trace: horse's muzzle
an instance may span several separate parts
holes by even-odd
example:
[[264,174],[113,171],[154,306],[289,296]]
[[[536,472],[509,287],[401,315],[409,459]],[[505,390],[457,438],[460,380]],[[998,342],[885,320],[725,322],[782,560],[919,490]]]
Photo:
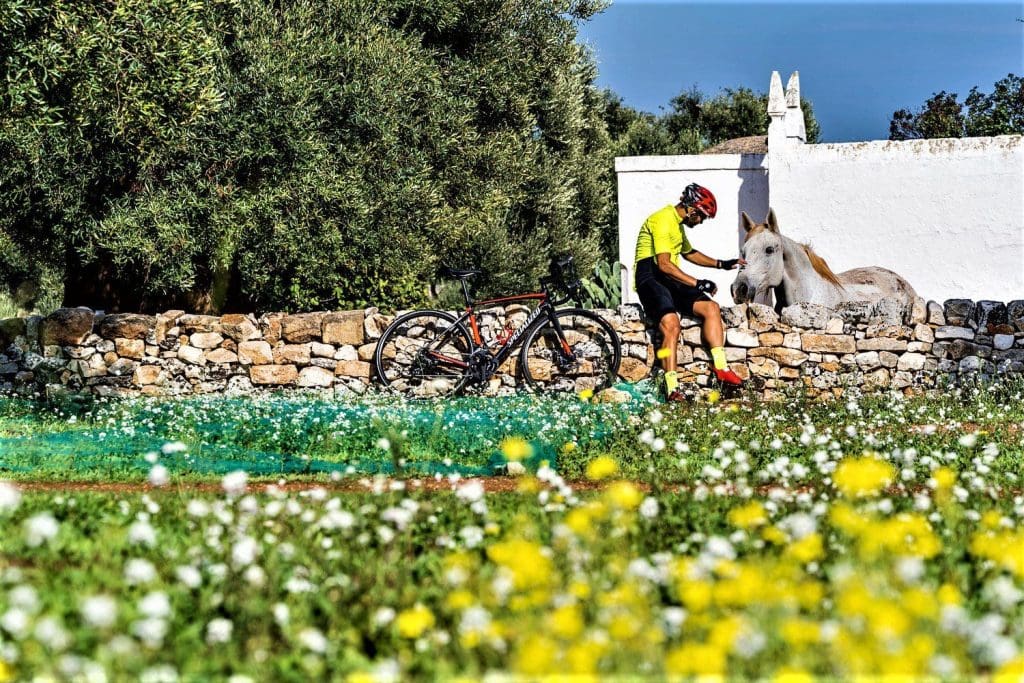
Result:
[[730,289],[733,299],[736,304],[741,304],[749,301],[750,287],[743,281],[739,279],[732,284]]

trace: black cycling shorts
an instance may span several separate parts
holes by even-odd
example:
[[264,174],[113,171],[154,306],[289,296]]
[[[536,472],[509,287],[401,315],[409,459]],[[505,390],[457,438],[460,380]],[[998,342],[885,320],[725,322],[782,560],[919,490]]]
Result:
[[664,315],[675,312],[694,318],[693,304],[702,301],[712,301],[710,297],[696,288],[685,285],[663,274],[658,270],[652,257],[639,261],[636,270],[636,290],[645,313],[654,323],[658,323]]

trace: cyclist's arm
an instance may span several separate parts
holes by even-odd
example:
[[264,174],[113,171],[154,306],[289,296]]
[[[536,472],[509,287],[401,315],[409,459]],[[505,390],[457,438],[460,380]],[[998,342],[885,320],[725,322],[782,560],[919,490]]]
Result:
[[[685,273],[672,261],[671,254],[666,252],[656,254],[656,264],[661,272],[685,285],[692,287],[696,286],[698,279]],[[688,257],[688,254],[683,257]]]
[[713,268],[718,268],[718,260],[710,257],[697,250],[694,250],[690,252],[682,255],[687,261],[696,265]]

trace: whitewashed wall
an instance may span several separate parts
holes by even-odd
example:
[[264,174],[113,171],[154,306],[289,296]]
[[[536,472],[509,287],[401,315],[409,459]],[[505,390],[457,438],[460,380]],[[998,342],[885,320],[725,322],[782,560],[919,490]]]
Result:
[[839,144],[788,144],[769,149],[770,202],[778,217],[783,234],[812,245],[836,272],[859,266],[880,265],[902,274],[924,298],[940,301],[950,298],[1009,300],[1024,298],[1024,136],[1002,136],[989,138],[943,139],[895,142],[881,141]]
[[[641,225],[649,215],[668,204],[676,204],[684,187],[693,181],[713,190],[718,203],[718,216],[696,228],[684,228],[693,246],[713,258],[736,258],[742,238],[739,217],[741,211],[746,211],[752,216],[763,218],[768,208],[768,178],[764,155],[730,154],[726,155],[697,155],[617,158],[619,222],[619,260],[625,267],[623,273],[623,301],[629,303],[638,301],[633,285],[633,267],[636,241]],[[732,305],[729,288],[735,276],[734,272],[703,268],[684,262],[682,270],[696,277],[714,280],[720,287],[715,298],[721,305]]]

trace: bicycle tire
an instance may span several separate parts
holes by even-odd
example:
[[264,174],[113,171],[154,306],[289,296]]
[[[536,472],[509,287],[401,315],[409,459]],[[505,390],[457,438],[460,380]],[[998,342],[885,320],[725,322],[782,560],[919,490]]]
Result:
[[559,391],[597,391],[609,387],[616,379],[621,360],[621,343],[612,326],[597,314],[586,309],[560,309],[554,313],[572,350],[574,359],[569,363],[563,363],[561,344],[556,331],[547,317],[541,318],[527,334],[519,355],[519,373],[526,389],[540,393]]
[[434,344],[439,344],[433,350],[444,357],[463,363],[467,362],[473,346],[469,333],[456,317],[444,311],[432,310],[419,310],[406,313],[396,318],[381,335],[374,352],[374,365],[379,380],[391,391],[413,399],[446,397],[458,393],[469,379],[466,367],[460,368],[454,363],[440,362],[422,353]]

